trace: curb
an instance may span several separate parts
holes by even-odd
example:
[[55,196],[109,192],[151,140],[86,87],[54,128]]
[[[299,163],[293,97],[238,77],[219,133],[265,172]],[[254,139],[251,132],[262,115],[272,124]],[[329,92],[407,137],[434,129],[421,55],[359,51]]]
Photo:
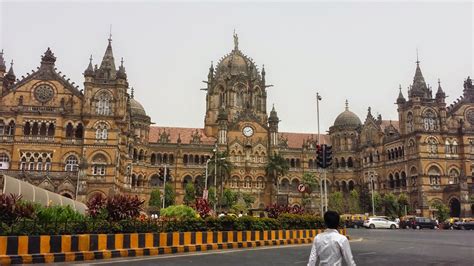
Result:
[[124,257],[153,256],[165,254],[185,253],[199,251],[216,250],[229,249],[246,248],[266,246],[297,244],[307,244],[312,243],[313,238],[307,238],[305,239],[268,240],[262,241],[257,241],[237,242],[218,244],[211,244],[191,245],[166,247],[146,248],[121,249],[115,250],[90,251],[42,254],[24,255],[12,255],[0,256],[0,264],[3,265],[17,264],[38,263],[74,262],[79,261],[97,260]]

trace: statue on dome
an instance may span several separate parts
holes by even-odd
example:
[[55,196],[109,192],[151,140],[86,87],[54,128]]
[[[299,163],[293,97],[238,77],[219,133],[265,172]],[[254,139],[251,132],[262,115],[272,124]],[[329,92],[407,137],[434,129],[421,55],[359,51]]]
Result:
[[234,50],[238,50],[238,36],[235,32],[235,29],[234,31],[233,37],[234,39]]

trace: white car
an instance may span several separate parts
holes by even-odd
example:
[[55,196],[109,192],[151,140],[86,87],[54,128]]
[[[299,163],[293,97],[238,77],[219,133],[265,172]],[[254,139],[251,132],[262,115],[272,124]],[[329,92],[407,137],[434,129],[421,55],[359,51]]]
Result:
[[367,228],[373,229],[380,228],[395,229],[399,228],[399,227],[398,223],[391,221],[388,220],[384,218],[376,217],[371,217],[364,221],[364,222],[363,226]]

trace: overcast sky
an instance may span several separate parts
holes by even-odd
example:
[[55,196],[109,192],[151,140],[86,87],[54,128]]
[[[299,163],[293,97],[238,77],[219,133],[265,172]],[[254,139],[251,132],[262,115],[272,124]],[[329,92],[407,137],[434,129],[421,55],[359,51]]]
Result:
[[123,56],[130,84],[135,88],[135,98],[142,103],[153,122],[160,126],[203,127],[205,111],[205,92],[201,91],[211,61],[216,62],[233,48],[232,32],[235,28],[239,36],[239,48],[260,67],[265,64],[267,83],[275,85],[268,89],[268,112],[274,103],[281,121],[279,131],[304,132],[315,132],[317,128],[315,95],[318,90],[323,98],[321,105],[321,131],[326,131],[339,113],[344,110],[344,101],[348,98],[350,108],[364,121],[369,105],[373,114],[381,113],[384,119],[398,120],[395,102],[400,84],[406,97],[406,87],[411,84],[415,70],[416,52],[418,47],[422,71],[426,80],[436,92],[438,77],[446,92],[448,104],[461,95],[463,80],[469,75],[473,75],[473,3],[409,3],[405,2],[383,3],[372,2],[342,3],[319,2],[313,3],[178,3],[84,2],[80,3],[52,2],[19,3],[3,2],[0,6],[0,47],[4,49],[6,61],[15,60],[14,68],[17,78],[36,68],[44,51],[50,46],[57,57],[57,68],[82,87],[84,70],[92,53],[95,64],[99,64],[106,48],[110,23],[112,28],[114,54],[117,66]]

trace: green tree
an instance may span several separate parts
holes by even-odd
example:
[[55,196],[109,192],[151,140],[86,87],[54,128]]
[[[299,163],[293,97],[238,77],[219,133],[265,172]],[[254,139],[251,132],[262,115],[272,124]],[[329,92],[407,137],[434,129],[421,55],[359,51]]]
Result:
[[266,166],[265,168],[267,177],[269,177],[273,179],[274,184],[276,184],[277,188],[277,194],[279,194],[279,177],[287,174],[289,170],[289,165],[287,161],[280,154],[274,153],[274,154],[268,157],[268,161]]
[[159,189],[155,189],[151,192],[150,196],[149,205],[151,207],[160,207],[162,206],[161,193]]
[[255,198],[252,194],[248,193],[241,193],[241,197],[243,201],[244,202],[247,209],[250,208],[251,208],[252,204],[255,202]]
[[183,201],[184,201],[184,204],[189,206],[190,205],[194,204],[195,199],[196,197],[196,193],[195,188],[193,183],[190,182],[186,184],[185,189],[185,193]]
[[398,217],[399,209],[397,198],[393,193],[388,193],[384,195],[382,199],[382,203],[384,208],[384,211],[386,216],[394,218],[394,217]]
[[[374,200],[375,212],[380,212],[382,209],[383,204],[381,195],[377,192],[374,192],[374,197],[373,195]],[[370,192],[369,197],[370,195],[369,208],[371,214],[372,212],[372,196]]]
[[315,175],[312,173],[306,172],[305,174],[304,172],[302,179],[302,183],[305,184],[310,191],[308,192],[316,192],[319,187],[319,185]]
[[168,183],[166,183],[165,188],[165,207],[170,206],[175,204],[175,192],[172,184]]
[[229,189],[224,189],[223,197],[222,202],[223,207],[230,209],[237,201],[238,200],[237,193]]
[[215,203],[217,203],[216,192],[216,188],[213,186],[208,189],[208,201],[209,205],[211,208],[211,209],[213,208]]
[[359,196],[359,200],[360,206],[362,211],[365,212],[371,213],[372,212],[371,205],[371,192],[368,186],[370,185],[368,184],[364,184],[366,185],[362,185],[360,191]]
[[344,201],[342,192],[334,192],[330,194],[329,193],[328,202],[328,209],[334,211],[338,212],[340,214],[344,213]]
[[[399,216],[403,216],[406,215],[409,210],[409,204],[408,197],[405,193],[401,193],[398,197],[398,200],[397,200],[399,207]],[[405,207],[407,211],[405,213]]]
[[360,199],[358,191],[355,189],[353,189],[350,193],[348,201],[349,212],[353,214],[360,213],[361,210],[360,205]]
[[436,202],[431,206],[437,210],[436,215],[436,217],[440,223],[443,222],[445,222],[448,218],[449,220],[450,213],[450,209],[444,204],[440,202]]

